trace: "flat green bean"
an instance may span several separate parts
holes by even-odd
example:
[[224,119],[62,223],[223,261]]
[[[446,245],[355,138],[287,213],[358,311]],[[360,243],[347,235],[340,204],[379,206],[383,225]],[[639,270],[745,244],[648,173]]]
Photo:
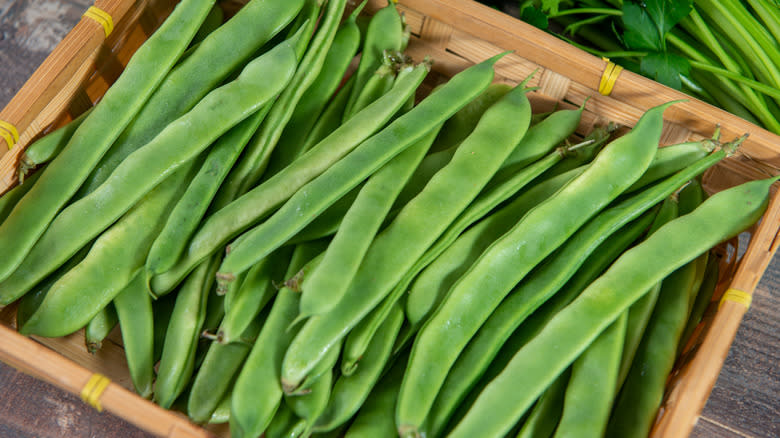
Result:
[[136,391],[141,397],[150,398],[153,392],[154,370],[154,338],[152,300],[146,289],[144,272],[140,269],[127,286],[122,289],[116,296],[113,301],[118,316],[122,337],[124,350],[130,374]]
[[105,338],[116,326],[118,322],[118,317],[113,304],[109,304],[96,314],[85,327],[85,344],[88,351],[93,354],[97,353],[102,347],[102,343]]
[[544,392],[536,402],[530,413],[521,426],[516,437],[519,438],[547,438],[551,437],[561,417],[566,387],[569,377],[570,372],[563,372]]

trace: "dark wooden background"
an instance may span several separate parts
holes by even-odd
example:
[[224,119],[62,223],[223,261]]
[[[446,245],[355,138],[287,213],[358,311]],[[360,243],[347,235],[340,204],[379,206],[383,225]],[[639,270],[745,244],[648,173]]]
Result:
[[[780,261],[776,256],[754,294],[753,304],[743,322],[715,387],[692,436],[697,438],[724,437],[780,438]],[[78,396],[65,393],[47,384],[22,374],[0,362],[0,438],[123,437],[146,437],[150,435],[108,414],[98,412],[82,403]],[[93,2],[89,0],[0,0],[0,108],[4,107],[26,80]]]

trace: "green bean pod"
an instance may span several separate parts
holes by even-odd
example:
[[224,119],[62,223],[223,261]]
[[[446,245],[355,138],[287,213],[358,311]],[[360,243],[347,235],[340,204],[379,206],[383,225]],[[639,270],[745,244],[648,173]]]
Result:
[[[706,196],[700,182],[694,177],[691,181],[681,189],[678,195],[678,199],[680,215],[687,214],[699,206],[703,201]],[[696,299],[696,295],[704,279],[704,272],[706,268],[709,252],[705,252],[695,260],[696,269],[696,273],[692,287],[689,290],[689,314]]]
[[[231,431],[235,430],[242,436],[256,437],[260,435],[269,425],[282,401],[283,392],[279,378],[282,359],[284,352],[296,331],[287,329],[298,313],[300,294],[284,287],[277,294],[270,312],[235,382],[231,404]],[[325,245],[319,241],[297,245],[285,277],[290,277],[300,270],[303,266],[317,254],[324,250]]]
[[146,289],[145,276],[142,270],[138,270],[136,274],[127,286],[115,297],[113,301],[119,321],[122,336],[125,355],[132,380],[136,391],[141,397],[150,398],[153,392],[154,370],[154,338],[152,300]]
[[[309,367],[321,357],[317,351],[341,338],[389,293],[405,272],[449,224],[468,204],[474,198],[495,169],[494,165],[508,153],[507,144],[514,142],[525,131],[522,122],[498,136],[493,126],[506,126],[502,121],[511,114],[524,114],[525,90],[519,89],[509,94],[495,108],[491,117],[483,117],[479,130],[475,130],[467,147],[461,147],[451,162],[427,185],[425,190],[406,206],[374,241],[343,298],[331,312],[313,317],[308,320],[286,354],[283,375],[287,386],[293,387],[304,379]],[[438,98],[446,99],[449,92],[448,86],[457,85],[458,75],[448,83],[394,123],[405,121],[407,116],[415,117],[416,110],[427,107],[426,102]],[[412,124],[422,119],[417,116]],[[485,136],[490,137],[486,145]]]
[[260,262],[250,270],[235,295],[226,295],[225,315],[217,335],[218,342],[227,343],[235,341],[245,330],[277,292],[276,282],[284,276],[291,256],[292,248],[282,248]]
[[210,34],[181,61],[162,82],[157,90],[100,161],[90,177],[90,181],[80,188],[78,194],[79,198],[92,192],[109,177],[114,170],[129,154],[150,141],[169,124],[187,112],[206,95],[252,59],[256,52],[281,31],[299,14],[304,0],[251,0],[223,25]]
[[[397,119],[380,132],[364,142],[353,151],[306,185],[294,195],[267,220],[246,233],[246,239],[227,254],[218,274],[218,283],[229,283],[233,277],[283,243],[310,222],[321,212],[398,154],[425,136],[459,107],[452,107],[452,94],[445,92],[446,86]],[[460,88],[461,79],[458,74],[446,85],[452,85],[450,91]],[[487,85],[476,81],[464,88],[478,91]],[[492,75],[492,60],[478,65],[487,67]],[[462,196],[451,206],[458,206],[468,198]],[[463,93],[455,100],[467,99],[471,95]],[[487,161],[496,157],[478,157]],[[469,70],[479,73],[478,69],[473,68]],[[472,158],[471,165],[478,160]],[[474,188],[470,180],[469,187]]]
[[596,339],[571,366],[571,376],[565,390],[565,400],[563,406],[563,413],[553,438],[567,438],[603,436],[606,428],[616,391],[616,381],[620,362],[627,317],[625,312],[603,332]]
[[123,161],[100,188],[64,209],[51,224],[20,267],[0,285],[0,301],[7,304],[22,294],[125,212],[169,175],[184,167],[217,137],[249,115],[278,93],[288,82],[296,63],[291,43],[285,42],[249,64],[237,79],[211,92],[189,112],[166,127],[155,139]]
[[31,317],[23,329],[24,333],[51,337],[67,335],[86,325],[90,319],[115,298],[132,279],[143,264],[149,248],[165,220],[170,203],[181,194],[188,179],[193,175],[194,162],[172,174],[165,183],[160,185],[99,237],[95,241],[85,259],[65,274],[54,284],[36,312]]
[[[6,279],[17,269],[60,210],[81,185],[97,162],[151,94],[183,51],[213,4],[213,0],[187,0],[177,5],[171,14],[135,53],[117,80],[104,95],[99,103],[76,131],[58,157],[49,164],[41,177],[0,226],[0,252],[4,255],[0,263],[0,279]],[[7,291],[0,300],[5,306],[28,290],[4,284],[1,289]]]
[[218,262],[217,258],[204,263],[191,273],[179,289],[166,333],[154,391],[154,401],[163,408],[169,408],[183,391],[191,378],[195,367],[195,355],[206,315],[209,292],[213,283],[213,273]]
[[343,424],[351,418],[359,409],[375,385],[390,359],[393,344],[403,321],[403,311],[396,305],[377,333],[376,338],[366,353],[359,369],[349,376],[341,376],[336,381],[326,408],[317,421],[314,427],[314,431],[330,431]]
[[[635,354],[657,301],[661,285],[660,282],[651,287],[646,293],[629,308],[626,330],[620,367],[617,380],[617,391],[621,387],[629,370]],[[651,235],[663,225],[679,216],[678,203],[672,196],[663,201],[657,215],[648,231],[647,236]]]
[[252,346],[262,326],[262,318],[254,318],[242,334],[241,338],[229,344],[221,344],[217,342],[211,342],[207,352],[194,377],[187,401],[187,415],[194,421],[198,423],[204,423],[210,419],[221,401],[230,391],[234,381],[234,377],[239,371],[249,353]]
[[439,129],[434,129],[427,135],[391,160],[370,177],[363,186],[341,222],[341,225],[327,249],[322,261],[312,273],[303,287],[300,315],[307,316],[326,313],[334,308],[346,291],[365,254],[388,213],[400,189],[426,153]]
[[210,149],[199,171],[193,178],[185,192],[175,205],[163,228],[151,248],[146,263],[146,269],[151,275],[164,272],[173,266],[205,214],[219,187],[249,139],[265,116],[270,108],[270,104],[266,104],[264,107],[226,132]]
[[355,80],[344,113],[342,123],[356,112],[352,109],[369,79],[381,64],[385,50],[398,51],[402,50],[403,38],[403,25],[401,17],[392,1],[388,1],[388,6],[379,10],[372,16],[365,34],[360,61],[357,70],[354,74]]
[[74,132],[91,112],[92,107],[64,126],[45,135],[30,145],[26,147],[20,159],[18,171],[19,185],[23,184],[29,173],[34,169],[54,159],[70,140]]
[[648,435],[663,397],[666,380],[673,367],[681,334],[687,320],[689,291],[694,285],[697,267],[695,261],[691,261],[675,271],[663,280],[657,303],[635,355],[630,369],[615,404],[608,431],[609,436],[636,437]]
[[295,193],[308,182],[327,169],[383,126],[404,104],[413,94],[427,73],[427,66],[421,65],[415,69],[414,74],[407,76],[404,81],[398,81],[391,91],[347,122],[286,168],[207,218],[192,238],[182,258],[170,271],[151,278],[152,290],[157,294],[163,294],[171,290],[199,261],[220,250],[242,231],[267,215]]
[[85,343],[87,350],[92,354],[97,353],[102,347],[102,342],[115,327],[118,323],[118,317],[113,304],[109,304],[96,314],[85,327]]
[[669,222],[646,240],[623,254],[606,272],[589,286],[582,294],[551,320],[539,334],[521,348],[504,370],[483,390],[470,410],[455,428],[450,436],[454,438],[482,435],[496,436],[509,429],[547,385],[579,355],[614,320],[655,283],[721,241],[737,234],[757,221],[766,209],[769,187],[777,178],[749,182],[713,195],[692,213]]
[[563,372],[544,392],[539,398],[520,428],[516,437],[519,438],[548,438],[552,436],[561,417],[567,383],[569,379],[569,372]]
[[644,173],[656,152],[662,129],[662,113],[671,103],[667,103],[649,110],[641,117],[632,131],[607,145],[584,172],[564,187],[554,196],[525,215],[516,226],[491,246],[453,287],[446,299],[420,332],[414,344],[409,366],[400,394],[397,415],[400,436],[415,436],[457,356],[511,289],[537,264],[559,246],[592,216],[614,199]]
[[335,235],[346,213],[350,208],[357,197],[364,184],[357,186],[325,210],[310,223],[289,240],[287,244],[295,244],[307,241]]
[[342,80],[350,63],[357,53],[360,43],[360,32],[356,23],[356,18],[365,4],[365,0],[341,24],[336,33],[330,48],[327,53],[320,72],[297,104],[271,156],[267,175],[271,176],[287,165],[303,152],[305,146],[304,142],[329,100],[336,91]]
[[[590,251],[576,250],[582,247],[583,237],[591,237],[595,234],[593,224],[599,223],[599,216],[573,235],[567,243],[547,259],[543,265],[513,289],[511,293],[494,311],[458,357],[445,379],[429,414],[429,421],[433,432],[438,432],[447,422],[457,406],[477,382],[501,348],[524,320],[553,294],[560,289],[580,265],[614,230],[604,231],[605,236],[590,247]],[[635,237],[649,226],[654,214],[645,214],[626,226],[619,232]],[[549,277],[558,270],[565,271],[557,281]],[[569,261],[569,267],[564,261]]]

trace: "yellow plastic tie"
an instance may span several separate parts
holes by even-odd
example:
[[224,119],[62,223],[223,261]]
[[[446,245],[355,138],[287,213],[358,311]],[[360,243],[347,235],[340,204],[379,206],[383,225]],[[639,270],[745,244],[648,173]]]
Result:
[[102,407],[100,403],[100,398],[105,389],[108,387],[111,382],[109,378],[99,373],[95,373],[90,378],[83,388],[81,393],[81,397],[83,401],[90,405],[98,411],[102,413]]
[[10,150],[19,140],[19,134],[17,128],[12,124],[6,121],[0,120],[0,137],[6,140],[7,145]]
[[719,309],[725,301],[730,301],[743,304],[748,310],[750,306],[752,301],[752,295],[746,292],[737,289],[729,288],[724,294],[721,299],[719,305]]
[[102,25],[104,29],[106,38],[110,35],[113,30],[114,26],[112,18],[110,14],[103,10],[94,6],[90,6],[87,10],[83,15],[84,16],[92,19]]
[[616,82],[619,76],[623,69],[624,68],[613,63],[607,58],[602,58],[607,64],[602,75],[600,82],[598,91],[603,95],[607,96],[611,93]]

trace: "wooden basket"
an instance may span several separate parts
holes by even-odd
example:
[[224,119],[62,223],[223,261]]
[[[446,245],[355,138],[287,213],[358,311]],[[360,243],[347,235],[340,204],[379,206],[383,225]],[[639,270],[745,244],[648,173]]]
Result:
[[[580,105],[589,98],[579,131],[583,135],[596,124],[611,121],[631,127],[646,109],[673,100],[688,99],[667,109],[662,144],[710,137],[718,123],[726,140],[747,133],[751,134],[739,153],[706,172],[703,183],[710,194],[748,180],[771,176],[780,165],[780,137],[728,113],[628,71],[621,72],[609,97],[597,92],[608,63],[502,13],[468,0],[400,0],[398,6],[412,32],[408,53],[418,60],[429,54],[436,61],[425,86],[431,87],[470,65],[507,50],[513,50],[496,65],[496,80],[516,84],[536,70],[531,84],[540,88],[530,97],[538,109],[555,102],[565,105]],[[56,48],[0,114],[0,119],[14,125],[21,134],[18,143],[0,158],[0,193],[16,183],[16,167],[23,148],[38,136],[74,118],[96,102],[118,76],[131,55],[172,10],[173,0],[97,0],[95,5],[113,17],[114,29],[107,38],[103,26],[84,17]],[[154,434],[172,437],[206,437],[214,434],[190,423],[183,415],[167,411],[133,394],[119,338],[92,357],[84,347],[82,332],[60,339],[26,338],[15,332],[14,305],[0,310],[1,361],[78,395],[95,372],[107,376],[112,382],[99,400],[105,409]],[[688,437],[710,393],[747,307],[730,300],[718,306],[717,294],[669,381],[666,396],[651,437]],[[750,243],[743,257],[720,281],[718,291],[734,288],[751,294],[777,248],[776,238],[780,224],[780,203],[775,195],[761,223],[750,232]],[[385,0],[370,0],[364,13],[371,14],[386,4]],[[240,7],[246,0],[222,2],[226,9]]]

